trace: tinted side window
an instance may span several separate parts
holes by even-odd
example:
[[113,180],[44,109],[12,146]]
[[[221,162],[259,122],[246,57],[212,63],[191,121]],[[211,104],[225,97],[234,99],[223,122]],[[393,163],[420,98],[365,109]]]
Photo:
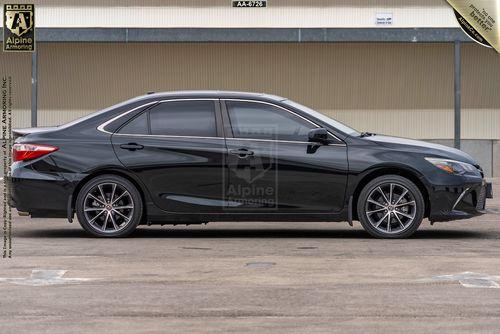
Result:
[[149,134],[148,125],[147,112],[143,112],[142,114],[134,118],[119,130],[119,133],[126,134]]
[[266,104],[254,102],[232,101],[226,101],[234,137],[239,138],[245,138],[296,141],[308,141],[308,131],[316,127],[314,125],[299,117],[278,107]]
[[167,135],[190,136],[213,137],[217,137],[215,111],[215,106],[213,101],[174,101],[170,102],[163,102],[149,110],[150,116],[151,135]]

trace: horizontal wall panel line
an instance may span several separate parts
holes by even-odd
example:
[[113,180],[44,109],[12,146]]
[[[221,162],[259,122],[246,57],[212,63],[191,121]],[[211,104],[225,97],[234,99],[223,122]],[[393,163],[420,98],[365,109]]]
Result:
[[[456,41],[467,42],[471,41],[460,28],[36,28],[36,42],[175,42],[451,42]],[[4,32],[0,30],[0,37]]]
[[247,9],[232,7],[230,0],[155,0],[141,1],[119,0],[115,1],[77,0],[23,0],[35,4],[37,27],[50,28],[185,28],[378,28],[376,18],[378,13],[390,13],[392,18],[390,28],[458,28],[459,26],[452,8],[443,0],[277,0],[270,0],[268,7]]

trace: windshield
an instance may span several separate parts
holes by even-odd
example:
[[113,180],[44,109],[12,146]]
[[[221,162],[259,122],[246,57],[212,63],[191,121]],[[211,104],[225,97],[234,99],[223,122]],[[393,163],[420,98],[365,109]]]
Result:
[[355,136],[360,136],[360,133],[356,130],[346,125],[327,116],[312,109],[290,100],[284,100],[283,103],[292,107],[305,111],[314,117],[330,125],[340,131],[348,135]]

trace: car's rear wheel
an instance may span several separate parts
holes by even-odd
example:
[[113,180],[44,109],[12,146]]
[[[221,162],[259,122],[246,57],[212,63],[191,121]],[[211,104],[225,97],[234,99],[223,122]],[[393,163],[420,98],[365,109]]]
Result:
[[76,203],[76,211],[78,219],[82,227],[89,233],[95,236],[102,237],[123,237],[128,235],[135,230],[141,219],[143,207],[140,194],[136,187],[129,181],[122,177],[114,175],[102,175],[96,177],[85,184],[79,192]]
[[423,197],[417,186],[409,180],[403,177],[396,175],[387,175],[378,177],[368,183],[362,190],[359,196],[357,204],[357,209],[358,217],[364,229],[374,237],[383,238],[404,238],[410,236],[417,230],[421,223],[425,212],[425,206]]

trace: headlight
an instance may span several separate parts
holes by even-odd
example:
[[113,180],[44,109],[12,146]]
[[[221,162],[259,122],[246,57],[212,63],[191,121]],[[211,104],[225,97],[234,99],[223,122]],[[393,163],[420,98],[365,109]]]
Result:
[[436,167],[450,174],[461,175],[469,174],[470,175],[480,175],[480,171],[474,166],[468,163],[452,160],[437,158],[432,158],[426,157],[425,159]]

